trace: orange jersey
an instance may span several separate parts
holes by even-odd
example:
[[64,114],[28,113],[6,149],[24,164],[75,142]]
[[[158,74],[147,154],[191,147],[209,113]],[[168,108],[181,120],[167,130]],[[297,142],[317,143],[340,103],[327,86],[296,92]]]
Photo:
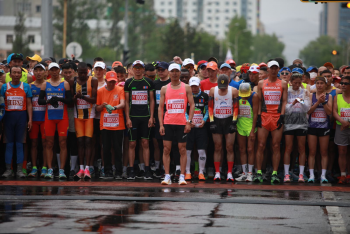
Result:
[[269,79],[265,79],[263,82],[262,93],[262,99],[261,110],[262,112],[271,113],[279,113],[281,112],[282,100],[283,91],[282,84],[282,80],[278,79],[274,82],[272,83],[267,80]]
[[[110,115],[107,111],[105,107],[101,112],[100,123],[100,129],[103,130],[103,129],[110,130],[124,130],[125,128],[123,109],[114,110]],[[101,88],[98,90],[97,97],[97,105],[101,105],[104,103],[106,103],[112,106],[116,106],[120,104],[120,100],[125,100],[125,97],[124,88],[119,86],[115,86],[114,90],[108,91],[106,87]]]
[[10,85],[10,82],[9,82],[5,84],[7,87],[5,95],[5,110],[8,111],[22,111],[26,110],[26,98],[27,96],[24,90],[24,85],[22,81],[19,87],[15,88]]

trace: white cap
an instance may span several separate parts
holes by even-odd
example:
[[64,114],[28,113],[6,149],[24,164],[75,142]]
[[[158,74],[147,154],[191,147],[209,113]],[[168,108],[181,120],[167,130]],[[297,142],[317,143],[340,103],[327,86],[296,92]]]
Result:
[[104,62],[96,62],[94,66],[94,68],[99,67],[103,69],[105,69],[105,67],[106,67]]
[[199,86],[200,84],[200,79],[197,77],[192,77],[191,79],[190,77],[189,84],[191,86],[195,85],[193,86]]
[[250,65],[249,71],[253,73],[259,73],[260,69],[260,67],[256,65],[252,65],[251,67]]
[[185,66],[189,64],[195,65],[194,61],[192,59],[188,58],[183,61],[183,66]]
[[177,69],[177,70],[181,71],[181,68],[179,64],[174,63],[170,65],[168,69],[169,72],[173,70],[173,69]]
[[273,60],[274,61],[270,61],[268,64],[268,67],[271,68],[272,66],[276,66],[279,67],[279,63],[278,62]]
[[57,63],[53,62],[49,64],[48,69],[49,70],[54,67],[59,68],[60,69],[59,65]]
[[133,62],[132,67],[133,67],[138,64],[143,65],[141,66],[145,67],[144,63],[140,60],[137,60]]

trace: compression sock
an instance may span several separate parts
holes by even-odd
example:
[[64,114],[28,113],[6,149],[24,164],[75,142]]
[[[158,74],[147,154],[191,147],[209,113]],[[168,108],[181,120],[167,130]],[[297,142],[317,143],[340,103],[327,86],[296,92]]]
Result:
[[206,160],[206,155],[205,150],[198,150],[199,158],[198,156],[199,164],[199,174],[203,174],[205,168]]
[[288,164],[284,164],[284,171],[285,175],[289,174],[289,169],[290,165]]
[[[23,161],[23,164],[22,169],[26,169],[27,165],[27,161]],[[16,144],[17,146],[17,143]]]
[[248,172],[251,173],[253,172],[253,169],[254,165],[252,165],[248,164]]
[[314,179],[315,178],[314,173],[314,169],[309,169],[310,175],[310,179]]
[[230,161],[227,162],[228,168],[228,173],[231,173],[232,171],[233,166],[234,162],[228,162]]
[[299,165],[299,170],[300,172],[298,173],[303,175],[304,173],[305,166]]
[[33,166],[32,168],[37,170],[37,166]]
[[257,174],[262,174],[262,170],[257,170]]
[[61,165],[60,158],[60,154],[55,155],[57,156],[57,160],[58,168],[62,168],[60,167]]
[[186,151],[187,155],[186,170],[186,174],[190,174],[191,172],[190,173],[191,159],[191,150],[188,150]]
[[75,171],[76,166],[78,158],[78,156],[73,156],[72,154],[71,159],[71,166],[70,170],[72,171],[73,169]]
[[195,171],[199,171],[199,165],[198,161],[195,161]]
[[326,175],[326,169],[322,169],[322,174],[321,175],[324,179]]
[[247,164],[243,164],[242,167],[243,173],[245,173],[246,175],[247,171]]
[[272,175],[277,175],[277,171],[273,171]]
[[220,173],[220,162],[214,162],[215,170],[216,173]]

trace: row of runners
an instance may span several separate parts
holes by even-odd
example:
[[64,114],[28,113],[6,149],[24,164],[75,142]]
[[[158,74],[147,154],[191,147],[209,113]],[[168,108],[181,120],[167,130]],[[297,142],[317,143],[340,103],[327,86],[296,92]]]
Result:
[[[308,182],[316,182],[314,172],[316,155],[319,150],[322,172],[320,178],[321,183],[328,182],[326,175],[329,164],[328,147],[332,133],[339,152],[340,183],[346,183],[347,149],[350,139],[350,66],[345,66],[341,71],[343,77],[338,84],[333,84],[334,71],[333,66],[303,68],[301,60],[295,60],[292,66],[285,68],[281,59],[271,60],[266,64],[243,64],[239,69],[232,59],[220,64],[213,58],[195,64],[193,60],[176,57],[171,63],[161,62],[145,65],[140,59],[127,66],[128,76],[126,80],[126,70],[120,62],[112,63],[113,70],[108,72],[102,58],[96,58],[91,72],[87,63],[80,62],[74,63],[64,59],[57,64],[50,59],[41,60],[39,56],[27,57],[31,62],[36,61],[28,74],[22,67],[23,54],[11,54],[6,61],[10,72],[2,74],[1,96],[5,99],[3,117],[6,170],[2,176],[7,177],[13,176],[13,151],[16,151],[17,177],[26,177],[25,163],[27,128],[31,139],[31,160],[33,168],[28,177],[38,177],[53,178],[53,156],[56,151],[60,179],[67,179],[64,169],[66,162],[70,163],[71,175],[78,179],[90,179],[94,171],[95,154],[92,149],[96,142],[102,145],[100,178],[128,179],[161,177],[161,161],[165,172],[161,184],[171,184],[170,153],[175,163],[181,185],[192,179],[191,166],[192,158],[196,159],[198,179],[204,181],[211,168],[215,168],[214,180],[234,181],[233,173],[235,136],[237,136],[242,173],[237,177],[236,181],[253,181],[262,182],[264,178],[262,171],[266,143],[271,133],[272,167],[271,183],[279,182],[278,169],[280,162],[280,147],[283,136],[285,141],[284,162],[284,182],[290,182],[290,164],[294,138],[298,149],[299,173],[298,182],[305,182],[305,163],[308,162],[309,172]],[[138,143],[140,148],[139,156],[141,176],[134,171],[135,151]],[[42,169],[38,170],[38,139],[40,135],[43,148]],[[154,146],[154,173],[150,167],[150,137]],[[58,137],[58,150],[54,150],[56,133]],[[305,152],[306,141],[309,149],[308,158]],[[70,150],[67,154],[67,142]],[[74,170],[79,164],[79,171]],[[195,65],[198,72],[195,76]]]

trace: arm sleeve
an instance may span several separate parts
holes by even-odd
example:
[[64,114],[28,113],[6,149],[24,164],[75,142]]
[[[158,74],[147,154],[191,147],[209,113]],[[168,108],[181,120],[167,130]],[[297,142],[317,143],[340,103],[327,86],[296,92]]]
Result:
[[46,98],[45,100],[46,92],[43,90],[41,90],[39,95],[38,104],[41,105],[46,105]]
[[70,104],[72,101],[72,97],[71,92],[70,90],[66,90],[65,93],[65,98],[58,98],[55,100],[62,102],[66,104]]
[[208,107],[208,105],[205,105],[205,114],[203,118],[203,122],[204,120],[206,122],[209,116]]

